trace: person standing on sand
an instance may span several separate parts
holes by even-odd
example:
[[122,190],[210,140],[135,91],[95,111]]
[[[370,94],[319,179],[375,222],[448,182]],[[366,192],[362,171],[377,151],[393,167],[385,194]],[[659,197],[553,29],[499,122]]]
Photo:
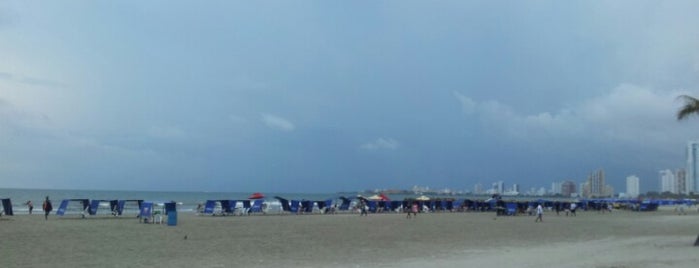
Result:
[[[416,217],[418,209],[418,205],[416,201],[413,201],[411,206],[405,210],[407,210],[407,217],[405,218],[411,218],[411,212],[413,216]],[[408,204],[410,204],[409,202]]]
[[32,200],[28,200],[26,203],[27,207],[28,206],[29,213],[31,216],[33,209],[33,205],[31,201]]
[[47,195],[42,207],[45,213],[45,220],[49,219],[48,218],[48,216],[52,210],[53,209],[52,204],[48,196]]
[[543,222],[543,209],[541,205],[542,204],[539,204],[536,209],[537,217],[535,221],[536,222]]
[[360,212],[361,210],[360,216],[368,216],[367,207],[367,206],[366,202],[362,199],[360,201]]

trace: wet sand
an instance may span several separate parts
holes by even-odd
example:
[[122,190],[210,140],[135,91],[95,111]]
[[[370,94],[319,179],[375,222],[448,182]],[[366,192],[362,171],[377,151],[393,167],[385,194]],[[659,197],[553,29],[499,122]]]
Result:
[[0,216],[0,267],[330,267],[478,267],[483,264],[492,267],[696,267],[699,262],[699,247],[693,246],[699,232],[699,214],[695,208],[687,215],[678,216],[670,209],[653,212],[637,212],[615,211],[611,213],[579,212],[577,217],[556,216],[554,212],[546,212],[543,223],[535,223],[532,216],[495,217],[493,213],[439,213],[421,214],[414,219],[407,220],[404,214],[371,214],[367,217],[351,214],[324,215],[202,216],[180,213],[177,226],[142,224],[134,217],[99,216],[82,219],[77,216],[58,217],[52,214],[47,222],[42,215]]

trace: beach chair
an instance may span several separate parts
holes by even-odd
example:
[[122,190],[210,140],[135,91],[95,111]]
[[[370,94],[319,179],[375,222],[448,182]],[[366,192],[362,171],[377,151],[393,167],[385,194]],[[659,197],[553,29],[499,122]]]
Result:
[[512,202],[508,202],[507,204],[506,202],[506,215],[511,216],[512,216],[516,215],[517,211],[517,207],[518,207],[517,203]]
[[255,213],[263,213],[264,215],[263,206],[264,200],[260,199],[257,199],[256,201],[255,199],[248,211],[248,214]]
[[290,212],[293,213],[297,214],[299,213],[300,205],[300,201],[296,200],[291,200],[290,203]]
[[203,214],[212,214],[213,216],[215,209],[217,200],[207,200],[205,203]]

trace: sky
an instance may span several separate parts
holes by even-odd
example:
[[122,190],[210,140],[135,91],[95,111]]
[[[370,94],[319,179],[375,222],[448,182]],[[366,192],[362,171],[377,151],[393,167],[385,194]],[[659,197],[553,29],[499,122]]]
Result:
[[639,176],[642,191],[658,190],[659,170],[684,168],[686,142],[699,139],[699,117],[676,121],[679,94],[699,95],[699,1],[191,1],[70,1],[4,1],[0,3],[0,188],[32,188],[203,191],[331,192],[370,189],[409,189],[416,185],[470,191],[477,182],[487,187],[495,181],[520,184],[523,189],[549,187],[554,180],[582,182],[595,170],[604,169],[608,183],[624,193],[626,176]]

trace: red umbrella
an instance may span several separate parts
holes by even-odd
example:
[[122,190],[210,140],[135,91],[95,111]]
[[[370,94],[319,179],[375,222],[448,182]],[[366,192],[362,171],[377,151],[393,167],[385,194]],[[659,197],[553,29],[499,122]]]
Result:
[[257,192],[252,194],[247,198],[250,199],[260,199],[264,198],[264,195],[261,193]]
[[379,194],[379,195],[383,202],[384,201],[390,201],[390,199],[384,194],[383,193]]

